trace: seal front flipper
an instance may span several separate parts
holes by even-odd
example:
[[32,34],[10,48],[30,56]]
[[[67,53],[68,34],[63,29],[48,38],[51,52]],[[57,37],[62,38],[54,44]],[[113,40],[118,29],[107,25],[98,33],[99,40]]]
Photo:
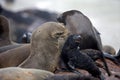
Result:
[[69,60],[68,65],[70,71],[75,73],[79,75],[83,75],[77,70],[76,71],[74,64],[70,61]]
[[113,56],[117,59],[120,59],[120,48],[118,52],[116,55],[117,56]]
[[110,60],[115,63],[115,64],[120,65],[120,63],[115,57],[117,56],[113,56],[107,53],[104,53],[105,58],[109,59]]
[[118,52],[115,56],[114,55],[115,59],[117,59],[120,64],[120,48]]

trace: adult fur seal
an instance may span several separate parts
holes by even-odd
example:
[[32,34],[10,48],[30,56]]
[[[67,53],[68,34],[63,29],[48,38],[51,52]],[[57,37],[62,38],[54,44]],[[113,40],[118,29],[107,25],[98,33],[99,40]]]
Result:
[[5,46],[1,47],[0,48],[0,53],[2,53],[8,50],[16,48],[24,45],[25,44],[12,44],[10,45]]
[[51,76],[44,80],[98,80],[98,78],[95,78],[91,76],[79,75],[77,75],[73,73],[65,73],[61,74],[56,74],[52,76]]
[[66,39],[68,35],[68,31],[62,24],[54,22],[48,22],[44,24],[39,27],[32,33],[31,42],[31,54],[23,63],[19,65],[20,67],[29,68],[36,68],[46,70],[53,72],[54,72],[57,66],[59,58],[60,52],[59,47],[63,44],[59,44],[59,41],[62,40]]
[[116,53],[115,49],[111,46],[109,45],[104,45],[103,47],[103,51],[106,53],[113,55],[117,54]]
[[16,48],[11,49],[1,53],[0,56],[0,68],[10,67],[14,67],[19,65],[20,64],[25,60],[27,59],[30,54],[30,44],[25,44],[21,46]]
[[7,19],[6,18],[6,17],[0,15],[0,48],[2,46],[9,45],[11,43],[9,35],[9,24]]
[[[102,50],[102,45],[101,41],[100,34],[95,27],[94,28],[90,20],[89,19],[89,18],[79,11],[75,10],[69,10],[71,11],[67,11],[63,13],[59,16],[57,20],[62,23],[64,23],[64,24],[68,30],[69,30],[71,34],[79,34],[84,37],[82,38],[85,40],[82,44],[84,45],[81,45],[81,49],[92,48],[99,50]],[[85,46],[85,45],[87,46],[82,48],[82,46]],[[93,43],[92,45],[88,45],[92,43]],[[87,41],[87,45],[86,43]],[[93,47],[94,46],[96,47]]]
[[0,80],[44,80],[48,77],[55,75],[54,74],[48,71],[37,69],[28,69],[16,67],[7,67],[9,68],[4,68],[0,69]]
[[[82,37],[81,41],[82,43],[81,42],[80,47],[81,51],[83,49],[93,49],[100,50],[102,52],[102,45],[101,41],[100,34],[94,26],[93,28],[93,26],[89,19],[83,14],[79,11],[75,10],[69,10],[71,11],[67,11],[60,15],[57,20],[62,23],[64,23],[64,24],[68,29],[71,33],[72,34],[80,34]],[[109,76],[111,75],[106,62],[104,57],[103,52],[102,54],[102,59],[105,66],[106,71],[107,71]]]
[[[12,30],[10,26],[9,27],[9,22],[7,18],[1,15],[0,16],[0,53],[2,53],[3,52],[17,47],[22,46],[22,44],[17,44],[12,41],[11,38],[13,35],[11,35],[11,30]],[[14,43],[14,44],[13,45],[13,43]]]

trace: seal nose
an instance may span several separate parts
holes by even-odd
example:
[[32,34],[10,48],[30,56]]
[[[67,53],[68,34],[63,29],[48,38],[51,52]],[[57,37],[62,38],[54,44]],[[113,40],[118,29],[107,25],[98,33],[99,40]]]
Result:
[[77,35],[73,36],[73,39],[81,39],[81,36],[80,35]]

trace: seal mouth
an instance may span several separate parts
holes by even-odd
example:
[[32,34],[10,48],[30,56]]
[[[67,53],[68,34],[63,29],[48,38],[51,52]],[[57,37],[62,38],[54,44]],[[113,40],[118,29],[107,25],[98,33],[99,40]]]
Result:
[[80,43],[80,40],[75,40],[76,43]]

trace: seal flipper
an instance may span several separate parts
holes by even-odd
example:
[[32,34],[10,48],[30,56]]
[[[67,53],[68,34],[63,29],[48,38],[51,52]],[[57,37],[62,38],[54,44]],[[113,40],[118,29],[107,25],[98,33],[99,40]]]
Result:
[[70,61],[69,60],[68,65],[70,71],[75,73],[79,75],[83,75],[77,70],[76,71],[74,64]]
[[117,55],[114,56],[118,61],[120,64],[120,48],[117,54]]
[[116,56],[115,57],[116,59],[120,59],[120,48]]
[[99,77],[100,80],[105,80],[105,77],[101,74]]
[[106,73],[107,71],[108,76],[111,76],[111,73],[109,69],[106,61],[105,58],[104,54],[102,52],[101,57],[101,59],[105,67]]
[[120,65],[119,61],[116,59],[116,56],[113,56],[107,53],[104,53],[105,58],[109,59],[110,60],[115,63],[115,64]]

